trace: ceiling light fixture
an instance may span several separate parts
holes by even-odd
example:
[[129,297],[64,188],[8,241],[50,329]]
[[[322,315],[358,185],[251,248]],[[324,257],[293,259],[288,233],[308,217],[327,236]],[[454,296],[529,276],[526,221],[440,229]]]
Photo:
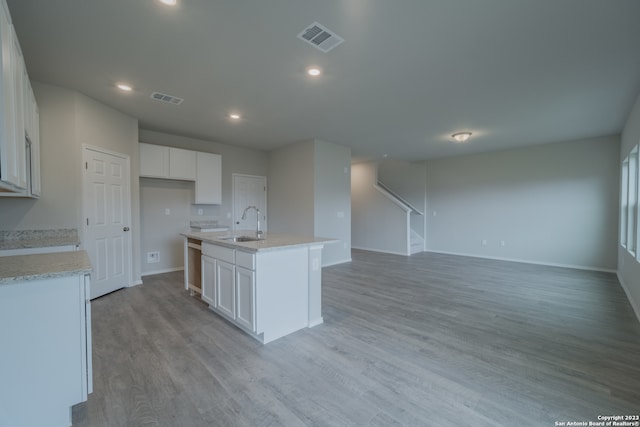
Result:
[[121,83],[116,85],[116,87],[122,91],[128,92],[132,91],[132,87],[131,86],[126,84]]
[[454,139],[455,141],[459,143],[463,143],[467,141],[473,133],[469,132],[458,132],[451,135]]
[[311,67],[307,69],[307,74],[313,77],[319,76],[321,73],[321,69],[317,67]]
[[235,113],[230,113],[228,117],[233,120],[238,120],[242,117],[239,114]]
[[177,4],[177,0],[158,0],[162,3],[169,6],[175,6]]

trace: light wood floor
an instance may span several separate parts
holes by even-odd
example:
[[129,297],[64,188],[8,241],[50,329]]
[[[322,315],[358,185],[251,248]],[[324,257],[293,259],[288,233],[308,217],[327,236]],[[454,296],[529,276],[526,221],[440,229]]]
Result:
[[183,291],[181,272],[145,277],[143,285],[119,291],[93,301],[94,391],[87,402],[73,408],[74,426],[540,426],[553,426],[555,421],[596,421],[598,415],[640,414],[640,326],[614,274],[582,271],[426,253],[405,257],[354,250],[352,263],[323,269],[323,325],[298,332],[263,346],[210,311],[205,304]]

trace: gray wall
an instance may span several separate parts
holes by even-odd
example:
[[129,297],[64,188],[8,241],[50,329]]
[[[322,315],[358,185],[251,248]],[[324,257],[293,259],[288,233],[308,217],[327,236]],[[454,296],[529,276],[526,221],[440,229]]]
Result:
[[[433,251],[598,269],[612,270],[616,268],[616,247],[618,220],[619,141],[616,136],[560,143],[483,154],[427,161],[427,249]],[[481,246],[481,240],[487,240],[487,246]]]
[[289,145],[273,151],[269,155],[268,195],[269,231],[275,232],[297,234],[310,236],[314,234],[315,213],[314,208],[314,141],[306,141],[300,143]]
[[407,212],[374,187],[377,182],[377,162],[364,162],[352,164],[351,175],[352,213],[352,244],[354,248],[390,253],[404,255],[408,255],[409,251],[408,243],[409,229],[407,222]]
[[[179,233],[187,229],[190,220],[217,220],[221,225],[232,226],[232,174],[236,173],[261,176],[267,176],[268,168],[268,154],[262,151],[232,146],[220,143],[140,129],[138,139],[142,142],[219,154],[222,156],[222,205],[193,205],[195,188],[192,182],[145,178],[140,178],[140,192],[142,237],[140,254],[143,274],[151,274],[183,268],[183,242]],[[160,251],[160,263],[147,263],[146,253],[150,251]],[[197,216],[197,209],[202,207],[204,215]],[[165,208],[170,208],[170,215],[165,215]]]
[[[417,209],[424,213],[426,209],[426,170],[424,162],[414,163],[387,158],[378,163],[377,174],[377,179],[394,192],[410,203]],[[424,215],[420,215],[412,212],[410,220],[411,228],[422,237],[425,238],[426,234],[426,220]]]
[[138,254],[140,243],[140,234],[137,219],[139,217],[138,200],[137,144],[138,132],[137,120],[93,100],[75,91],[36,82],[32,82],[40,113],[41,139],[41,162],[42,196],[37,200],[0,199],[0,210],[2,217],[0,228],[7,230],[59,228],[77,228],[82,235],[83,231],[82,210],[82,153],[84,144],[128,155],[131,161],[131,185],[133,264],[133,283],[138,282],[140,277]]
[[[618,276],[623,286],[639,320],[640,320],[640,262],[625,250],[619,243],[617,248],[618,258]],[[620,157],[618,163],[619,172],[621,170],[622,162],[632,149],[640,140],[640,95],[639,95],[626,123],[621,138],[621,144]]]
[[338,239],[338,242],[326,244],[323,250],[323,265],[330,265],[345,262],[351,260],[351,205],[350,164],[351,153],[350,148],[316,139],[314,146],[314,216],[315,220],[314,229],[315,236]]
[[338,242],[325,244],[322,255],[324,266],[350,261],[351,240],[349,167],[350,161],[350,148],[319,140],[311,140],[285,146],[270,153],[268,187],[269,221],[269,230],[275,232],[290,233],[338,239]]

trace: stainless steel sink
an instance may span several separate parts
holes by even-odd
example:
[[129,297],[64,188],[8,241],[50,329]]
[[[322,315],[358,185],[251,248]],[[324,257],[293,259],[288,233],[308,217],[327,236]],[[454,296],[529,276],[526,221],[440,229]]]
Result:
[[263,238],[259,238],[250,236],[232,236],[228,237],[224,237],[220,239],[222,240],[236,242],[250,242],[264,240]]

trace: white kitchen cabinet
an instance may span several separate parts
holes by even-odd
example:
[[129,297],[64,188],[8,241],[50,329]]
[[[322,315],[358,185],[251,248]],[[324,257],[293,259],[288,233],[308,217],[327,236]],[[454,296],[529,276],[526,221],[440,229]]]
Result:
[[197,152],[196,157],[195,201],[195,204],[221,204],[222,201],[221,196],[221,155],[202,152]]
[[252,332],[256,332],[255,299],[255,271],[245,268],[236,266],[235,290],[236,300],[236,323]]
[[144,177],[171,179],[192,181],[196,179],[196,152],[193,151],[145,143],[139,143],[140,165],[140,171],[139,176]]
[[211,306],[216,307],[216,260],[206,255],[201,255],[201,298]]
[[143,143],[139,143],[140,170],[138,174],[142,177],[161,178],[169,178],[169,147]]
[[[7,197],[37,197],[40,193],[39,132],[39,119],[35,102],[29,81],[20,45],[11,22],[10,15],[5,1],[0,1],[0,8],[0,114],[0,195]],[[27,136],[31,141],[31,145],[27,149]]]
[[17,143],[16,114],[16,87],[13,63],[15,59],[14,44],[14,34],[8,9],[3,0],[0,5],[0,59],[2,63],[0,69],[1,76],[0,95],[0,188],[5,191],[15,191],[21,189],[20,184],[21,170],[27,164],[21,165],[19,161],[19,148]]
[[217,304],[216,309],[223,314],[234,320],[236,319],[235,270],[235,265],[226,261],[216,260],[216,280],[217,290],[216,300]]
[[87,400],[87,395],[92,392],[91,311],[89,299],[89,276],[84,274],[20,281],[8,284],[0,284],[0,341],[2,345],[2,363],[0,367],[0,426],[71,426],[71,406]]
[[194,151],[170,147],[169,150],[169,178],[171,179],[195,181],[196,177],[196,152]]

